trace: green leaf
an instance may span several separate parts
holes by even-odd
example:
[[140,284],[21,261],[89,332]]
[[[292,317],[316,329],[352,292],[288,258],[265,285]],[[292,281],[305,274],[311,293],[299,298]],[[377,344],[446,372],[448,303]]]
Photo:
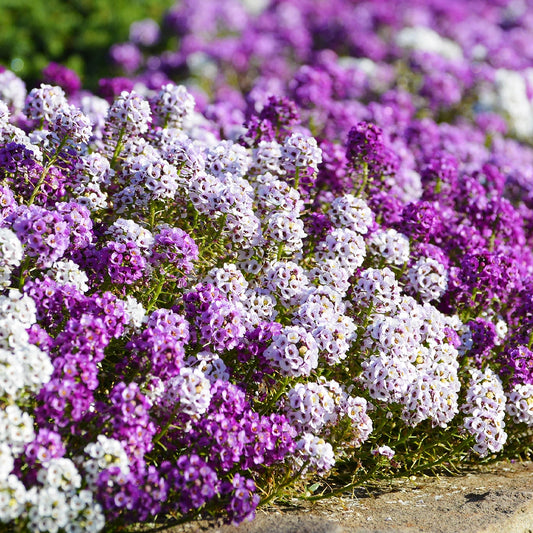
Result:
[[320,483],[314,483],[307,489],[310,493],[314,493],[320,486]]

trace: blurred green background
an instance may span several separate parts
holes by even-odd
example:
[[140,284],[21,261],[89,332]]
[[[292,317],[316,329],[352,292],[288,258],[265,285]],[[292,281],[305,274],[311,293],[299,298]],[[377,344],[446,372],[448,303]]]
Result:
[[160,24],[164,13],[176,0],[0,0],[0,64],[11,70],[25,81],[28,88],[40,83],[42,70],[51,61],[62,64],[74,70],[80,75],[84,88],[95,90],[101,77],[116,75],[109,60],[109,50],[112,44],[128,40],[130,23],[150,17]]

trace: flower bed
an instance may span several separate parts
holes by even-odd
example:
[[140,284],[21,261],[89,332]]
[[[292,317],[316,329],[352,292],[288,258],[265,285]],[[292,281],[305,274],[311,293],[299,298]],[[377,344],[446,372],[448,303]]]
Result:
[[[220,515],[235,523],[252,518],[257,506],[296,489],[306,498],[321,498],[329,475],[343,491],[374,477],[455,467],[464,460],[487,461],[495,456],[522,457],[530,455],[533,418],[533,217],[530,80],[528,54],[511,54],[531,21],[531,11],[516,12],[502,2],[424,3],[390,12],[385,2],[333,3],[330,12],[319,2],[273,2],[256,13],[247,12],[240,3],[227,1],[204,12],[198,2],[180,4],[167,18],[180,33],[180,50],[138,62],[135,77],[101,79],[101,97],[79,89],[71,73],[56,65],[47,72],[52,83],[28,90],[10,70],[0,74],[0,280],[3,290],[0,300],[0,522],[31,531],[100,531],[149,520],[186,521],[203,514]],[[187,71],[186,85],[168,82],[182,67]],[[483,33],[475,10],[485,5]],[[494,41],[507,52],[492,53]]]

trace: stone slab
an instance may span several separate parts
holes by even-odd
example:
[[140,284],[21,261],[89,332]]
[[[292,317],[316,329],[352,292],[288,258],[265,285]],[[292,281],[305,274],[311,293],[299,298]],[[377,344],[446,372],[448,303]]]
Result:
[[320,501],[313,504],[296,499],[292,507],[273,506],[259,509],[255,520],[236,526],[224,525],[203,521],[165,529],[164,533],[432,533],[533,533],[533,462],[502,462],[491,466],[481,467],[462,475],[395,479],[388,482],[381,482],[367,490],[359,489],[354,494]]

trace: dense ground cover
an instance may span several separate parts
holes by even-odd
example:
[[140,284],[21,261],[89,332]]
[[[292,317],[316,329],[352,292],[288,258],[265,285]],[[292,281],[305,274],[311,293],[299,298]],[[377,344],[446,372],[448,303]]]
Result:
[[[22,80],[9,70],[0,73],[0,237],[2,294],[0,298],[0,521],[30,531],[96,531],[141,521],[188,520],[201,513],[223,514],[236,523],[253,516],[256,506],[297,488],[304,497],[321,497],[329,475],[343,490],[377,476],[455,467],[461,462],[530,455],[533,419],[533,180],[531,60],[523,45],[533,20],[529,5],[503,2],[400,2],[393,12],[387,2],[289,1],[250,5],[230,0],[215,2],[183,2],[175,6],[160,25],[147,20],[131,28],[132,42],[114,44],[110,53],[128,76],[101,78],[97,95],[83,89],[74,73],[57,64],[47,68],[48,83],[27,91]],[[161,25],[176,32],[157,54],[146,47]]]

